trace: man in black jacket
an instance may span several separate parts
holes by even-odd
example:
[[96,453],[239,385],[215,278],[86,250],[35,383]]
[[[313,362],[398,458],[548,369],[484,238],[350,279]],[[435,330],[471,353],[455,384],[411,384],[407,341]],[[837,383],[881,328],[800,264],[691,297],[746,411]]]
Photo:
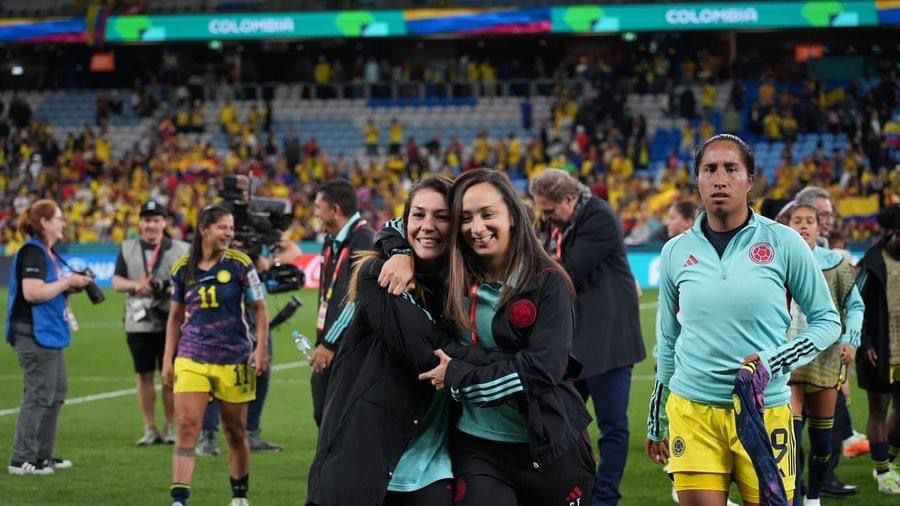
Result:
[[[884,232],[884,238],[871,247],[859,263],[860,271],[857,283],[866,308],[862,330],[862,340],[857,359],[857,370],[859,386],[867,392],[869,409],[868,432],[878,491],[887,494],[900,494],[900,473],[890,467],[900,445],[900,368],[900,329],[894,323],[900,310],[900,206],[893,206],[884,210],[878,217],[878,223]],[[888,410],[893,403],[893,415],[889,417]]]
[[327,235],[323,245],[321,270],[319,280],[318,314],[316,324],[317,345],[310,359],[313,372],[311,379],[314,415],[317,426],[321,424],[325,398],[329,380],[331,363],[339,345],[338,341],[328,342],[325,338],[332,326],[339,324],[347,325],[351,322],[336,322],[345,305],[345,297],[351,277],[351,266],[355,253],[373,248],[374,232],[359,215],[356,191],[347,180],[332,180],[322,184],[318,190],[314,205],[314,213]]
[[592,397],[601,434],[599,442],[600,462],[591,505],[615,505],[620,501],[619,484],[623,476],[628,450],[629,433],[627,411],[633,365],[646,357],[639,321],[639,302],[635,281],[628,264],[621,226],[615,213],[606,202],[591,195],[587,188],[566,172],[549,168],[532,180],[530,189],[536,208],[543,217],[542,230],[545,247],[567,270],[576,288],[574,354],[584,367],[576,385],[584,398]]

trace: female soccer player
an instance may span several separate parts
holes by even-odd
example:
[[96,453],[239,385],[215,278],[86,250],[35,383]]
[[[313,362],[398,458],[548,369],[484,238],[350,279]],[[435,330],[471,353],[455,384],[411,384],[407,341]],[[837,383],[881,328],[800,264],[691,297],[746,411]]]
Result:
[[517,198],[513,186],[504,174],[493,170],[475,170],[462,174],[454,183],[451,201],[452,223],[447,313],[458,328],[457,339],[465,346],[456,353],[435,352],[440,359],[440,366],[419,376],[439,389],[447,387],[453,399],[461,404],[461,414],[455,424],[451,448],[458,505],[548,506],[577,504],[590,496],[594,474],[594,465],[585,431],[590,419],[567,374],[573,332],[572,285],[564,270],[544,252],[535,234],[529,213]]
[[667,237],[672,238],[690,229],[694,224],[697,212],[697,204],[691,201],[681,201],[672,205],[669,209],[667,214],[666,227]]
[[[671,453],[670,472],[674,474],[680,505],[725,505],[730,482],[736,480],[745,505],[760,503],[760,482],[745,448],[738,441],[732,397],[737,373],[743,362],[758,361],[772,376],[764,392],[766,427],[785,488],[791,496],[794,478],[794,450],[788,372],[810,361],[839,338],[840,320],[823,277],[808,246],[793,230],[756,214],[747,206],[755,169],[752,151],[739,137],[723,134],[710,138],[699,147],[694,162],[699,192],[705,209],[690,230],[667,242],[661,253],[659,306],[657,321],[657,381],[651,399],[648,427],[647,455],[655,462],[665,463]],[[790,322],[785,287],[807,315],[808,327],[791,341],[785,335]],[[661,415],[664,409],[670,421],[668,439]]]
[[[811,446],[809,458],[809,477],[804,506],[818,506],[822,484],[831,454],[832,430],[838,389],[844,381],[847,364],[855,357],[855,350],[859,346],[864,307],[861,297],[854,283],[856,275],[852,267],[840,253],[817,246],[816,240],[819,235],[819,223],[817,207],[791,202],[781,211],[779,221],[785,222],[799,233],[812,250],[818,264],[823,272],[834,302],[843,319],[843,332],[840,341],[828,348],[809,364],[794,371],[790,377],[792,407],[795,433],[799,440],[802,430],[805,413],[809,426],[809,435]],[[806,317],[798,305],[792,300],[790,305],[791,321],[788,334],[792,339],[806,328]],[[798,451],[798,484],[802,473],[802,457]]]
[[[451,506],[453,501],[451,464],[447,443],[449,424],[447,395],[417,380],[417,375],[439,365],[433,351],[440,347],[441,332],[433,330],[442,320],[447,251],[450,230],[449,181],[434,176],[419,182],[411,190],[404,209],[403,219],[406,226],[406,241],[411,249],[417,289],[396,298],[379,286],[377,279],[384,262],[382,255],[371,252],[357,260],[346,306],[324,340],[334,343],[340,337],[341,346],[334,361],[316,453],[309,476],[307,504],[319,506],[349,506],[379,504],[386,506]],[[345,329],[342,337],[335,335],[336,329]]]
[[[250,258],[242,252],[229,248],[234,234],[234,219],[225,207],[213,206],[201,211],[189,254],[173,265],[173,294],[167,329],[166,346],[163,362],[163,378],[166,383],[173,386],[176,418],[178,422],[177,441],[173,457],[171,494],[174,506],[185,506],[190,494],[190,485],[195,464],[195,450],[205,409],[211,396],[218,400],[227,441],[232,493],[232,506],[248,506],[247,494],[249,481],[250,452],[246,436],[247,405],[255,398],[256,376],[269,369],[269,356],[267,347],[268,319],[262,286]],[[257,344],[254,352],[243,308],[245,304],[254,308],[257,324]]]

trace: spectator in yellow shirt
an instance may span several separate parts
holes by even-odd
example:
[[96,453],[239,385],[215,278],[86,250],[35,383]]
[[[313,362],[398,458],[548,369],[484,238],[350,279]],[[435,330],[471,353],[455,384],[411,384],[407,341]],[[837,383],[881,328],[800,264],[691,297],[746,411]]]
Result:
[[369,119],[363,131],[367,155],[371,156],[375,156],[378,154],[379,134],[379,130],[373,119]]
[[403,140],[404,130],[402,123],[396,118],[392,118],[389,127],[389,153],[392,155],[398,155],[400,152]]
[[[701,101],[704,112],[708,113],[712,111],[715,106],[715,103],[717,95],[717,91],[715,86],[710,82],[706,82],[703,87],[702,92],[702,96]],[[705,139],[709,137],[704,137]]]
[[787,141],[792,141],[796,140],[799,126],[797,121],[789,111],[782,119],[781,125],[781,129],[783,138]]
[[627,179],[633,175],[634,171],[634,165],[631,159],[622,155],[619,151],[613,157],[611,164],[611,172],[620,178]]
[[236,110],[231,100],[229,98],[219,111],[218,120],[223,132],[230,132],[229,126],[237,122]]
[[776,141],[781,139],[781,119],[777,112],[773,109],[763,118],[763,124],[765,136],[769,141]]
[[492,97],[496,95],[496,82],[497,78],[496,71],[488,60],[484,60],[479,67],[480,75],[482,83],[482,95]]
[[99,137],[95,145],[95,158],[104,166],[108,166],[111,161],[111,145],[106,135]]
[[315,65],[313,73],[316,84],[321,85],[329,83],[332,79],[333,75],[333,69],[331,64],[326,59],[324,55],[319,56],[317,64]]
[[205,107],[199,101],[195,101],[194,106],[191,111],[191,128],[193,132],[200,133],[204,131],[204,125],[205,121],[206,111]]

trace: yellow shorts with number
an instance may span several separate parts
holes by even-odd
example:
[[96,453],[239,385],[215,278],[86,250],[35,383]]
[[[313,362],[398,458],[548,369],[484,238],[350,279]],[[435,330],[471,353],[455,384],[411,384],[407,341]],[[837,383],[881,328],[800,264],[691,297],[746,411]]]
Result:
[[198,362],[186,357],[176,357],[174,364],[174,378],[173,393],[207,393],[219,400],[232,403],[245,403],[254,400],[256,396],[256,369],[246,364],[211,364]]
[[[669,434],[670,456],[668,471],[674,474],[676,491],[709,490],[728,491],[733,480],[737,483],[744,501],[758,503],[760,499],[758,479],[751,460],[738,437],[733,409],[724,408],[697,403],[671,393],[666,408],[669,419]],[[793,432],[791,407],[788,405],[765,409],[764,419],[775,457],[789,501],[793,494],[795,477],[795,440]]]

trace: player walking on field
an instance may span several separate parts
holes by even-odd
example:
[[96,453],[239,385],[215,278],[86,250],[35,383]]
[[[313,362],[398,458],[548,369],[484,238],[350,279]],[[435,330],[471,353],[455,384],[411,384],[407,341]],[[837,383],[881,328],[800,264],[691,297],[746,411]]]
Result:
[[[201,212],[189,255],[176,262],[173,268],[173,294],[167,329],[165,354],[163,360],[163,379],[166,384],[173,385],[175,412],[178,425],[176,446],[173,457],[171,494],[174,506],[185,506],[190,495],[190,486],[195,465],[195,451],[204,413],[210,397],[217,398],[229,449],[228,456],[231,479],[232,506],[246,506],[249,481],[250,451],[246,435],[247,404],[255,398],[256,376],[269,368],[269,356],[267,347],[268,317],[262,286],[249,256],[229,247],[235,231],[233,217],[225,207],[213,206]],[[254,351],[243,309],[245,304],[254,308],[257,322],[257,345]]]
[[[662,464],[670,460],[680,504],[710,506],[725,505],[731,481],[736,481],[745,505],[760,504],[760,482],[747,451],[738,438],[732,393],[741,363],[755,362],[772,376],[765,390],[765,424],[781,480],[790,498],[794,487],[794,441],[788,381],[790,371],[811,361],[838,338],[841,326],[830,292],[808,245],[793,230],[756,214],[748,205],[748,195],[752,187],[755,165],[752,152],[740,138],[730,135],[717,135],[704,142],[698,150],[694,166],[704,210],[691,229],[666,243],[661,254],[659,308],[657,318],[657,379],[651,398],[648,431],[647,452],[652,461]],[[790,320],[786,289],[807,315],[808,327],[789,342],[786,333]],[[664,412],[671,422],[667,433]]]

